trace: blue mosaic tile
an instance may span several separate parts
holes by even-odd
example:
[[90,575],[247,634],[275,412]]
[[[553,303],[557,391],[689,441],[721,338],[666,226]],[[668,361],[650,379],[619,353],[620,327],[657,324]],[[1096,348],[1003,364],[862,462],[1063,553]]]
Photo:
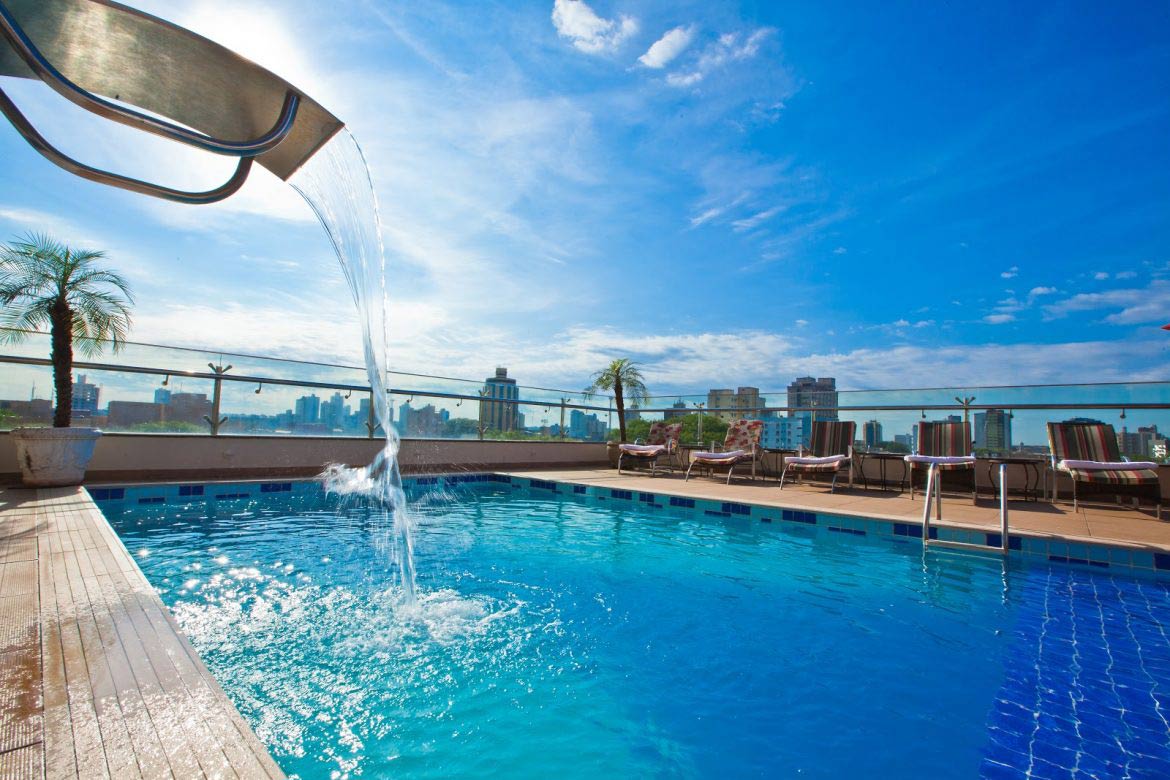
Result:
[[161,496],[154,496],[150,497],[142,497],[137,500],[137,504],[159,504],[166,503],[165,497]]
[[632,491],[617,489],[610,489],[609,493],[611,497],[626,500],[633,500],[633,496]]
[[751,507],[747,505],[731,502],[723,502],[721,506],[721,511],[725,513],[740,515],[750,515],[751,511]]
[[587,490],[586,486],[580,485],[574,485],[573,490],[574,494],[582,495],[586,494]]
[[557,483],[550,481],[535,479],[530,479],[529,484],[532,489],[539,489],[556,492],[557,488]]
[[178,495],[181,497],[192,497],[204,495],[204,485],[181,485],[178,489]]
[[[991,711],[981,773],[983,777],[1013,777],[1012,771],[1025,771],[1028,777],[1170,778],[1170,725],[1167,721],[1169,691],[1155,696],[1170,677],[1170,602],[1166,583],[1091,573],[1076,568],[1021,568],[1017,587],[1036,590],[1038,597],[1024,600],[1003,659],[1004,680]],[[1065,563],[1074,551],[1090,556],[1086,563],[1097,563],[1086,545],[1062,545],[1063,555],[1046,556]]]
[[671,496],[669,502],[671,507],[695,508],[695,502],[693,499]]
[[261,493],[267,493],[292,492],[292,486],[291,482],[286,482],[284,483],[262,483],[260,486]]

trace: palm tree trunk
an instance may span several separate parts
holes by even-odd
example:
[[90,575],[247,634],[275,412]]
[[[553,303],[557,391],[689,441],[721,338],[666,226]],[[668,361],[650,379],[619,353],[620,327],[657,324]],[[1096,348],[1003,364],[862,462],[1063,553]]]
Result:
[[58,428],[70,426],[72,401],[72,312],[64,298],[58,298],[54,305],[51,317],[51,338],[52,348],[51,357],[56,395],[56,406],[54,412],[53,425]]
[[627,439],[624,407],[623,390],[621,380],[615,378],[614,389],[614,398],[617,411],[619,425],[620,441],[624,443]]

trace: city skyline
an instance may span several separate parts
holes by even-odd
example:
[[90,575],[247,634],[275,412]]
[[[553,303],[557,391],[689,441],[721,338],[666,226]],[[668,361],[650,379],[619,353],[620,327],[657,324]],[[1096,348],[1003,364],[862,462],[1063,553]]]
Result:
[[[638,360],[652,385],[694,392],[735,382],[769,391],[775,376],[839,376],[857,388],[1079,381],[1087,364],[1097,380],[1162,379],[1170,375],[1163,321],[1170,296],[1170,226],[1167,222],[1170,117],[1164,32],[1170,25],[1166,6],[1061,7],[992,3],[975,15],[959,5],[916,15],[835,3],[785,6],[602,0],[576,2],[577,16],[556,12],[567,0],[501,7],[445,2],[398,8],[366,3],[233,3],[226,0],[143,0],[136,5],[215,39],[287,77],[345,120],[363,146],[382,205],[389,272],[391,366],[423,373],[476,378],[499,361],[537,385],[570,387],[617,355]],[[233,199],[200,209],[155,202],[79,180],[48,165],[12,131],[1,132],[0,239],[40,229],[74,245],[104,249],[138,296],[132,339],[347,363],[360,360],[359,330],[341,274],[313,215],[289,188],[261,170]],[[41,85],[19,79],[4,86],[35,123],[56,127],[61,145],[98,165],[180,185],[209,183],[228,165],[92,119]],[[630,35],[590,37],[582,19],[602,30],[623,17],[635,23]],[[662,300],[689,301],[704,290],[695,305],[647,306],[647,289]]]

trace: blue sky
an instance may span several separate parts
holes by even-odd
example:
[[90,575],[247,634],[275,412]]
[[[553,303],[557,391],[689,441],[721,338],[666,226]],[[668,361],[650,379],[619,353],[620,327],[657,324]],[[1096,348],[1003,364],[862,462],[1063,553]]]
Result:
[[[222,42],[291,80],[347,122],[369,158],[382,209],[390,279],[392,365],[397,369],[478,378],[504,364],[526,384],[580,388],[593,370],[618,355],[639,359],[654,391],[703,391],[712,386],[784,387],[797,374],[830,375],[852,388],[1168,378],[1170,369],[1170,255],[1170,7],[1164,4],[902,3],[527,2],[521,3],[256,2],[141,0],[135,5]],[[66,241],[104,248],[137,290],[135,340],[316,359],[358,360],[359,332],[351,300],[322,232],[292,190],[262,170],[239,195],[217,206],[185,208],[86,183],[52,167],[6,126],[0,128],[0,237],[43,229]],[[39,84],[4,79],[4,86],[53,141],[82,160],[177,185],[206,186],[227,175],[231,164],[95,121]]]

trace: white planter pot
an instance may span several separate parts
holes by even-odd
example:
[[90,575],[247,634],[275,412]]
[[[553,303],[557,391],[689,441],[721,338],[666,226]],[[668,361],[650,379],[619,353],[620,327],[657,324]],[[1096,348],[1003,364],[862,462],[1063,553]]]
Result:
[[17,457],[22,473],[23,484],[29,487],[40,487],[78,485],[83,481],[85,471],[101,432],[91,428],[23,428],[13,430],[11,435],[15,443]]

